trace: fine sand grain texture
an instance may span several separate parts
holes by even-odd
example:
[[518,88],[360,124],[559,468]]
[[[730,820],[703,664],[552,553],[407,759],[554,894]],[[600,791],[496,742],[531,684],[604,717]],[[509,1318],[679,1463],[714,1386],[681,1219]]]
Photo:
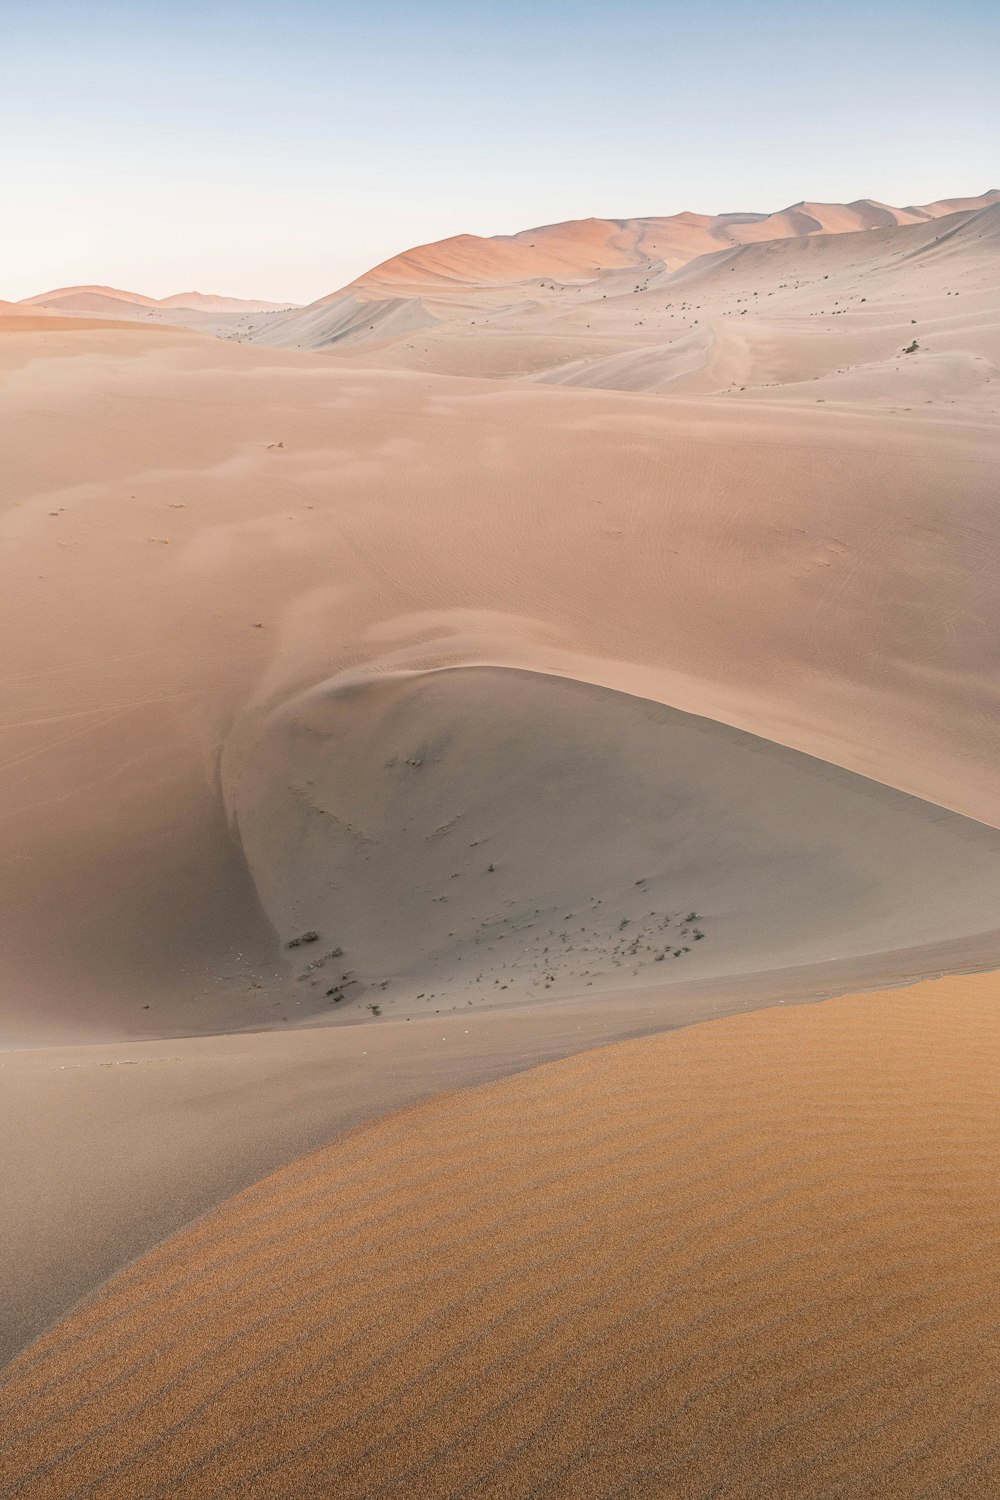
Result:
[[1000,1309],[997,1302],[1000,979],[982,975],[730,1019],[593,1052],[391,1116],[266,1179],[140,1261],[10,1367],[1,1391],[4,1495],[131,1500],[135,1496],[380,1498],[685,1496],[685,1500],[933,1500],[984,1500],[1000,1487]]

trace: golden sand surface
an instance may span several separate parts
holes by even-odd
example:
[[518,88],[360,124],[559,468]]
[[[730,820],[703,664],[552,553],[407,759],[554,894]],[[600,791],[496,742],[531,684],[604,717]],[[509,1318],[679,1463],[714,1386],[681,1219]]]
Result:
[[1000,1148],[1000,975],[981,975],[735,1017],[586,1053],[483,1087],[450,1093],[356,1131],[257,1184],[130,1267],[11,1366],[0,1393],[3,1445],[0,1494],[36,1497],[283,1497],[502,1497],[506,1499],[662,1496],[720,1500],[985,1497],[1000,1491],[1000,1298],[997,1291]]

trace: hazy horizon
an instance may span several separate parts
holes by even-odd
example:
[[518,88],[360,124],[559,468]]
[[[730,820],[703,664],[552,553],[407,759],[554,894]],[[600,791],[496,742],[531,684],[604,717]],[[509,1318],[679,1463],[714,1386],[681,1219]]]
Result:
[[612,14],[595,5],[489,8],[472,17],[449,0],[413,12],[395,3],[381,7],[378,22],[357,8],[297,0],[197,9],[187,0],[171,0],[127,14],[100,0],[86,10],[62,0],[44,2],[8,20],[0,76],[0,127],[8,143],[3,186],[10,224],[0,265],[0,296],[16,300],[60,285],[98,283],[160,296],[191,289],[279,301],[310,302],[403,248],[463,232],[494,235],[573,218],[778,210],[804,198],[841,202],[869,196],[900,206],[981,193],[993,186],[1000,129],[983,105],[993,86],[1000,28],[992,6],[965,0],[946,15],[925,4],[867,14],[858,0],[806,16],[779,0],[755,8],[725,0],[712,34],[678,5],[628,0]]

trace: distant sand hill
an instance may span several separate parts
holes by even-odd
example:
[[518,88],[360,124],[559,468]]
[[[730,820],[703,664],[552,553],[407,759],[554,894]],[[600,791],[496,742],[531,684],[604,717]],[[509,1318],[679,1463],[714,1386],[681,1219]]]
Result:
[[728,213],[711,216],[686,212],[667,217],[618,220],[590,219],[551,225],[487,239],[466,234],[412,249],[381,263],[351,285],[372,290],[444,283],[449,289],[528,280],[538,276],[590,278],[604,271],[626,268],[648,269],[653,262],[672,272],[697,257],[730,247],[775,240],[876,229],[925,222],[959,212],[975,211],[1000,200],[1000,190],[993,190],[977,198],[944,200],[924,206],[901,209],[864,199],[847,205],[801,202],[776,213]]
[[[465,374],[526,374],[551,351],[575,352],[568,340],[593,348],[614,338],[622,347],[649,349],[656,330],[675,344],[680,327],[692,327],[692,288],[716,316],[733,314],[738,293],[777,295],[781,315],[810,299],[783,295],[832,272],[856,279],[865,260],[882,265],[902,246],[917,253],[941,242],[958,225],[990,208],[1000,215],[1000,189],[975,198],[953,199],[901,210],[865,199],[848,205],[803,203],[773,214],[736,213],[711,216],[684,213],[664,218],[574,221],[487,239],[467,234],[409,250],[373,268],[346,287],[306,307],[260,321],[253,335],[258,341],[307,348],[358,345],[392,348],[395,362]],[[816,241],[850,237],[819,263]],[[901,226],[916,226],[917,233],[899,240],[890,232]],[[694,263],[698,273],[693,284],[675,274]],[[767,268],[761,273],[761,257],[741,253],[764,246]],[[466,347],[445,352],[440,344],[454,339]],[[415,340],[407,337],[424,328],[434,331]],[[870,241],[862,232],[891,231]],[[697,320],[705,333],[710,319]],[[473,335],[476,353],[466,346]]]
[[259,316],[276,310],[289,311],[289,304],[249,300],[191,291],[158,299],[112,287],[91,285],[58,288],[26,298],[16,303],[0,303],[0,315],[52,315],[165,324],[191,328],[221,337],[236,333],[249,334]]

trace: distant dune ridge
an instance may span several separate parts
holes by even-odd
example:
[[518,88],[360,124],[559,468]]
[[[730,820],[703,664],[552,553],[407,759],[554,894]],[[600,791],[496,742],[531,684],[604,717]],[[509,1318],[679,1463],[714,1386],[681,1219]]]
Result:
[[924,222],[962,211],[974,211],[1000,200],[1000,190],[992,190],[978,198],[945,200],[925,206],[900,209],[865,199],[846,205],[802,202],[775,213],[731,213],[712,216],[686,212],[666,217],[617,220],[587,219],[525,230],[513,235],[488,238],[464,235],[408,250],[371,269],[351,285],[371,290],[397,286],[443,283],[476,285],[523,280],[539,275],[591,277],[603,271],[629,267],[645,269],[657,261],[667,270],[675,270],[697,257],[727,247],[787,238],[866,230]]
[[282,304],[201,293],[196,291],[175,294],[159,300],[141,294],[103,286],[74,286],[56,289],[24,299],[17,305],[27,307],[46,307],[63,313],[78,312],[85,314],[117,311],[119,316],[136,315],[138,309],[178,309],[190,311],[240,310],[261,311],[278,309]]
[[112,287],[91,285],[58,288],[9,304],[0,302],[0,315],[57,316],[65,318],[95,318],[188,327],[220,337],[249,332],[258,317],[279,310],[288,311],[292,304],[243,299],[194,291],[178,293],[159,299]]
[[[0,686],[0,1112],[11,1182],[0,1211],[11,1295],[0,1314],[0,1352],[10,1355],[52,1327],[0,1385],[11,1493],[326,1495],[689,1495],[700,1500],[993,1494],[997,1322],[992,1310],[996,979],[972,972],[1000,968],[1000,570],[1000,193],[902,210],[872,202],[558,225],[491,240],[467,236],[406,252],[302,310],[183,292],[161,301],[105,287],[69,287],[0,309],[0,625],[12,665]],[[593,1046],[708,1020],[710,1025],[496,1079]],[[949,972],[964,978],[806,1008],[788,1003],[908,984]],[[51,1327],[122,1266],[181,1230],[61,1326]]]
[[[621,220],[590,219],[557,224],[491,238],[463,235],[410,249],[369,270],[348,286],[286,316],[270,318],[254,332],[259,341],[315,348],[356,339],[364,327],[360,319],[345,327],[341,309],[366,303],[409,302],[428,323],[441,316],[467,326],[469,312],[477,312],[478,340],[483,340],[482,315],[518,327],[537,309],[575,313],[595,301],[613,300],[616,308],[599,310],[605,321],[630,293],[671,285],[670,277],[692,262],[713,255],[730,256],[746,247],[935,223],[938,219],[973,215],[1000,203],[1000,190],[992,190],[976,198],[943,200],[926,206],[898,209],[863,199],[849,205],[802,203],[773,214],[732,213],[713,216],[683,213],[668,217]],[[405,326],[387,330],[374,310],[367,331],[381,344],[388,333],[412,331]]]

